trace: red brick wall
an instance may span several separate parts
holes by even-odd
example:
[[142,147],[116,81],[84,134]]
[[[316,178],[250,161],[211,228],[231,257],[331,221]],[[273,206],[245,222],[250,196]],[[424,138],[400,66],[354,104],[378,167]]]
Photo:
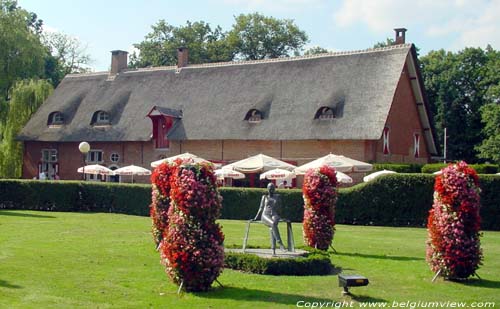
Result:
[[[389,143],[390,153],[387,155],[383,154],[383,137],[375,143],[375,154],[374,158],[376,162],[395,162],[418,163],[427,163],[431,159],[423,137],[424,134],[417,109],[416,100],[412,90],[408,74],[408,70],[405,66],[398,84],[386,124],[390,131]],[[420,153],[419,158],[414,158],[414,133],[420,134]]]

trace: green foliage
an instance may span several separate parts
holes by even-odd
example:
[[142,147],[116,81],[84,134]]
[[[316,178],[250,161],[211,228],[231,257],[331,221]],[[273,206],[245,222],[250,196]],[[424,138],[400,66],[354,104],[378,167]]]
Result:
[[256,60],[268,58],[276,58],[285,56],[289,56],[292,52],[298,53],[309,40],[305,32],[300,30],[295,24],[293,20],[287,19],[282,20],[271,17],[267,17],[258,13],[251,14],[242,14],[236,17],[233,29],[229,32],[228,37],[231,45],[235,47],[237,58],[249,60]]
[[484,159],[491,160],[496,163],[500,164],[500,102],[488,104],[481,107],[481,114],[482,120],[481,120],[484,125],[482,132],[486,138],[483,139],[481,144],[476,146],[476,150],[479,151],[479,157]]
[[[45,33],[42,38],[44,43],[48,48],[51,55],[57,64],[57,68],[63,76],[72,73],[85,73],[90,71],[88,65],[91,60],[90,55],[86,53],[86,47],[75,37],[70,36],[60,32],[52,32],[48,33]],[[46,66],[51,64],[46,63]]]
[[482,141],[481,107],[498,99],[497,91],[499,83],[498,64],[500,60],[500,53],[489,47],[484,50],[480,48],[466,48],[456,53],[440,50],[431,52],[425,56],[420,58],[423,78],[432,113],[435,117],[437,135],[442,147],[443,143],[443,130],[447,127],[447,159],[456,160],[460,159],[469,162],[476,162],[478,158],[474,147],[478,147]]
[[444,168],[449,165],[446,163],[429,163],[431,164],[426,164],[423,166],[422,167],[421,172],[424,173],[428,174],[433,173],[439,171],[443,168]]
[[31,80],[19,82],[11,89],[11,98],[5,126],[3,128],[3,139],[0,145],[0,151],[2,154],[2,160],[0,163],[0,177],[9,178],[20,178],[22,169],[22,160],[23,150],[21,142],[16,141],[16,136],[32,115],[50,94],[52,91],[52,87],[48,82],[40,80],[36,81]]
[[338,223],[358,224],[367,225],[400,226],[423,226],[426,221],[428,211],[432,204],[434,177],[431,175],[413,174],[390,174],[375,179],[375,180],[342,190],[337,205],[336,219]]
[[[113,212],[148,216],[151,199],[151,185],[103,183],[85,183],[73,181],[0,180],[0,208],[63,211]],[[422,174],[392,174],[377,178],[371,182],[359,184],[353,187],[340,189],[336,209],[336,223],[341,224],[377,225],[384,226],[424,226],[432,203],[433,196],[434,176]],[[247,220],[254,217],[260,204],[261,195],[265,193],[265,189],[239,188],[221,188],[220,192],[223,198],[223,205],[221,218]],[[500,177],[496,175],[480,175],[482,230],[500,230]],[[302,190],[279,190],[276,192],[282,195],[283,207],[280,212],[282,217],[301,223],[303,214]]]
[[306,276],[321,275],[327,275],[331,274],[333,267],[328,254],[315,252],[308,254],[304,257],[296,258],[277,258],[273,259],[260,257],[252,254],[233,253],[229,252],[225,254],[225,267],[246,272],[261,274],[274,275]]
[[411,164],[389,163],[373,163],[373,169],[374,171],[387,170],[394,171],[398,173],[420,173],[421,171],[422,165],[418,164]]
[[140,51],[140,54],[131,54],[130,67],[162,66],[177,65],[177,48],[186,46],[189,50],[189,62],[194,64],[199,63],[219,62],[232,60],[234,53],[227,43],[226,35],[219,26],[212,29],[209,24],[202,21],[193,23],[187,20],[186,25],[177,27],[170,25],[164,20],[160,20],[158,23],[152,26],[153,31],[147,34],[144,41],[133,46]]
[[[470,164],[469,166],[473,168],[478,174],[494,174],[498,172],[499,168],[499,166],[494,164]],[[422,168],[422,173],[433,173],[439,171],[443,168],[447,166],[448,166],[448,164],[442,163],[433,163],[431,164],[425,164]]]
[[315,46],[308,49],[304,52],[304,55],[314,55],[318,54],[329,53],[330,51],[326,49],[319,46]]
[[17,178],[21,177],[23,156],[23,143],[16,141],[16,137],[26,123],[27,123],[31,116],[52,92],[52,87],[47,81],[41,80],[22,81],[15,84],[11,91],[11,98],[5,126],[3,128],[3,139],[0,145],[1,158],[0,165],[0,178]]
[[4,99],[8,99],[8,91],[16,81],[34,77],[41,77],[44,72],[44,59],[47,51],[41,43],[38,35],[38,31],[41,26],[41,21],[37,20],[36,15],[18,7],[16,1],[0,0],[0,97]]
[[380,48],[390,46],[395,44],[395,40],[392,38],[386,38],[386,41],[376,42],[378,43],[374,44],[373,48]]
[[264,16],[258,13],[235,16],[235,23],[230,31],[225,33],[220,26],[212,27],[203,21],[192,22],[187,21],[186,25],[175,27],[162,20],[152,26],[152,32],[148,33],[143,41],[133,45],[139,50],[139,54],[133,53],[130,58],[130,67],[164,66],[177,65],[177,48],[182,47],[187,47],[189,51],[189,62],[193,64],[230,61],[236,59],[244,59],[251,60],[287,56],[293,52],[298,53],[307,41],[307,35],[295,25],[292,20],[282,20]]

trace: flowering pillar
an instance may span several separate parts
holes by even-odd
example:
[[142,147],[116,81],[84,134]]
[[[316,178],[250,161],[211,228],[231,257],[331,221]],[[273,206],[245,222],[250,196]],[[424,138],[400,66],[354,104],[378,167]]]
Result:
[[479,267],[482,259],[480,244],[479,186],[477,173],[464,162],[459,162],[443,169],[441,175],[436,176],[433,206],[429,213],[428,222],[427,259],[432,271],[448,279],[465,279],[474,274]]
[[220,216],[221,204],[222,199],[217,190],[215,177],[212,166],[207,164],[196,164],[189,161],[178,161],[171,166],[168,188],[170,188],[170,206],[168,210],[168,221],[163,234],[164,240],[160,245],[161,256],[167,273],[172,280],[187,291],[206,291],[222,271],[224,259],[224,251],[223,246],[224,236],[219,225],[215,221]]
[[304,208],[303,231],[304,240],[308,246],[323,250],[327,250],[333,240],[334,230],[334,224],[335,204],[337,197],[337,186],[336,173],[334,168],[325,165],[318,169],[310,169],[305,173],[303,188]]
[[151,177],[152,185],[152,203],[150,206],[150,216],[152,220],[152,229],[153,239],[157,248],[162,244],[160,244],[164,237],[163,233],[166,229],[168,222],[168,210],[170,203],[170,182],[171,166],[167,163],[163,163],[154,170]]

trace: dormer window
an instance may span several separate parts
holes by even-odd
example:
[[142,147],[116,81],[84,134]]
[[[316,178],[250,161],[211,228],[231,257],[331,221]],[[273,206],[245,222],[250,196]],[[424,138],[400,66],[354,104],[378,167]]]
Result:
[[49,114],[48,120],[48,124],[49,126],[53,126],[62,125],[64,122],[64,118],[62,113],[57,111]]
[[104,111],[98,111],[96,112],[95,112],[92,118],[92,125],[109,125],[110,123],[110,114]]
[[329,107],[323,107],[319,108],[315,115],[314,119],[325,120],[333,120],[335,117],[335,113],[333,109]]
[[248,111],[244,119],[250,123],[255,123],[253,124],[260,123],[263,118],[262,116],[262,112],[256,109],[250,109],[252,110]]

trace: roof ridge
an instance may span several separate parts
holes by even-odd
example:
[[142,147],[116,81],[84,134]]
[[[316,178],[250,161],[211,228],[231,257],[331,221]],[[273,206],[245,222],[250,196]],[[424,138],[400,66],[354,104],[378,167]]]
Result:
[[[310,59],[324,58],[328,57],[345,56],[370,53],[399,49],[409,48],[414,44],[410,43],[403,44],[399,44],[382,47],[348,51],[337,51],[325,53],[290,57],[271,58],[259,60],[250,60],[234,61],[210,63],[194,64],[179,68],[176,66],[166,66],[150,67],[124,70],[122,73],[128,74],[133,73],[160,71],[167,71],[171,70],[179,72],[185,69],[193,69],[202,68],[219,67],[245,65],[273,63],[278,62],[296,61]],[[65,77],[75,77],[94,76],[98,75],[109,74],[109,71],[101,71],[103,72],[98,72],[75,74],[69,74]]]

